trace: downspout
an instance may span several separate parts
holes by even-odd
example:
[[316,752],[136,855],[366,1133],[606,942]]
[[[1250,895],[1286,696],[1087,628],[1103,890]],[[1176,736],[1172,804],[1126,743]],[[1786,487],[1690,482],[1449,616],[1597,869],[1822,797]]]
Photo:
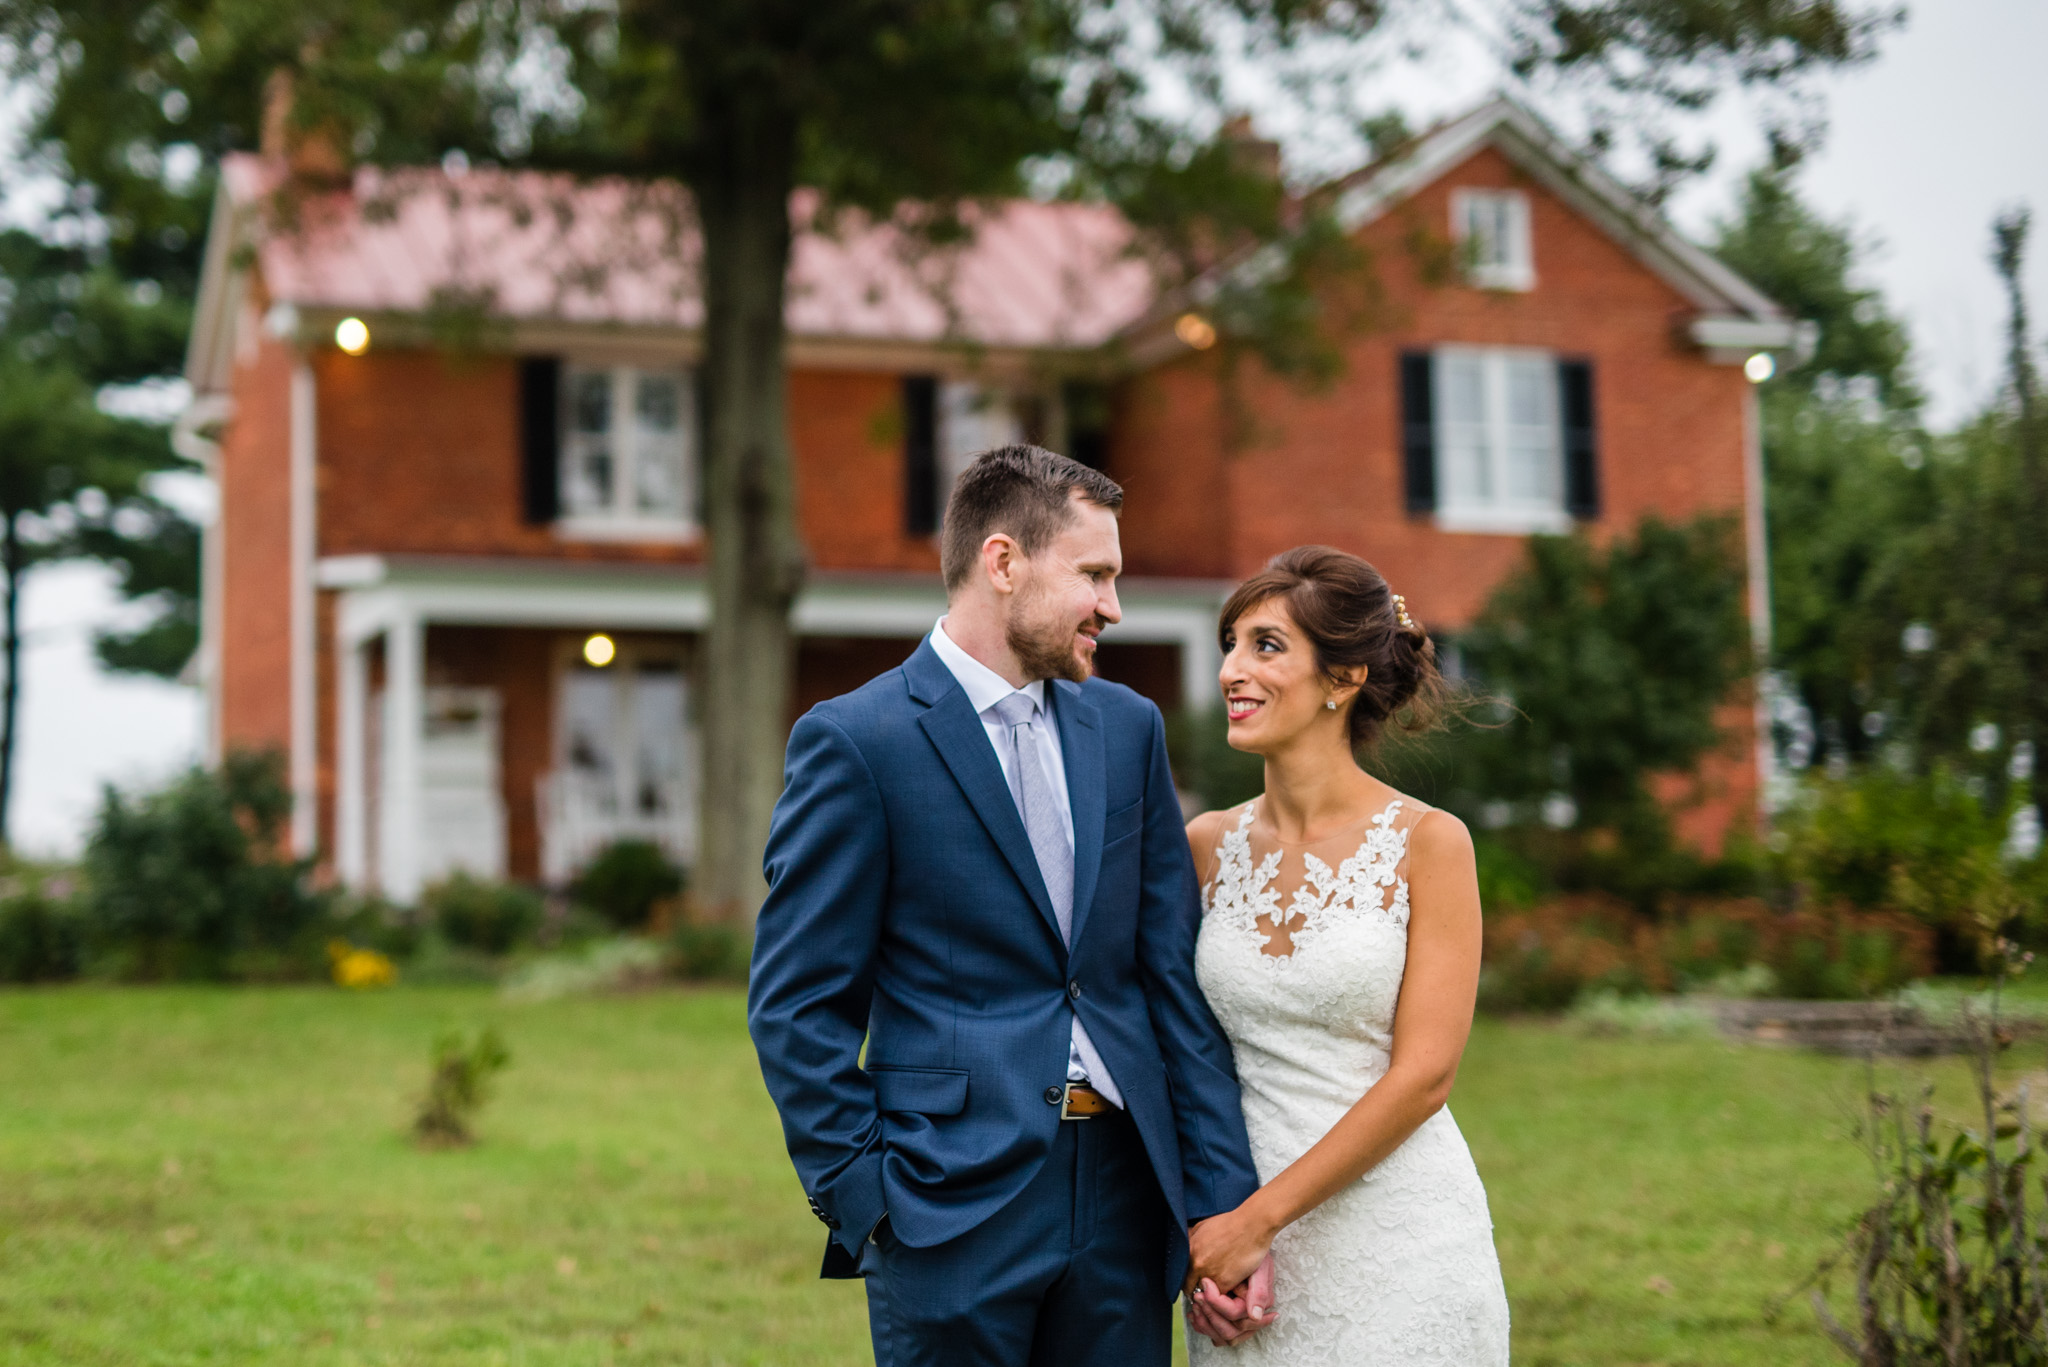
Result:
[[1769,668],[1772,648],[1769,549],[1759,391],[1754,384],[1747,386],[1743,404],[1745,495],[1745,526],[1748,608],[1756,672],[1754,695],[1755,758],[1759,785],[1758,825],[1762,825],[1771,814],[1777,777],[1771,726],[1774,685]]
[[200,598],[200,640],[191,666],[203,695],[202,752],[208,765],[218,765],[222,757],[221,686],[220,674],[225,542],[222,527],[224,511],[219,442],[212,434],[233,417],[233,399],[222,393],[197,394],[173,423],[169,440],[176,455],[199,466],[214,488],[213,505],[201,529]]

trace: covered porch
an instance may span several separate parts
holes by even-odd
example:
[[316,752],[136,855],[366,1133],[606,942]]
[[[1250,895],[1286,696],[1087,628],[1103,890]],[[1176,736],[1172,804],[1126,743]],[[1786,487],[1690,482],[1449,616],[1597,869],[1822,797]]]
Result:
[[[686,866],[695,854],[699,746],[692,680],[710,601],[699,567],[434,556],[332,556],[317,566],[333,705],[322,709],[323,827],[339,880],[408,902],[427,884],[453,871],[561,883],[604,845],[629,836],[653,840]],[[902,660],[944,611],[944,593],[935,575],[814,572],[793,613],[799,640],[795,712],[856,686]],[[1212,702],[1216,669],[1215,614],[1230,586],[1209,580],[1121,580],[1124,621],[1104,634],[1100,670],[1170,708]],[[585,651],[596,634],[610,645]]]

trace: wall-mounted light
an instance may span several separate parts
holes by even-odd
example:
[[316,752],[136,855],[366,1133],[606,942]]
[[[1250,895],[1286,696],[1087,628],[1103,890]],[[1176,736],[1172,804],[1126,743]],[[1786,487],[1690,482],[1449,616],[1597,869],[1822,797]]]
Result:
[[1744,363],[1743,370],[1746,377],[1754,384],[1761,384],[1772,378],[1776,370],[1775,360],[1771,353],[1761,351],[1751,355]]
[[1196,350],[1205,350],[1213,346],[1217,339],[1216,328],[1198,313],[1188,312],[1177,318],[1174,328],[1175,334],[1184,344]]
[[334,336],[335,344],[344,352],[352,356],[364,354],[370,344],[370,331],[366,323],[360,318],[351,316],[343,319],[336,325]]
[[583,645],[582,652],[584,660],[594,667],[602,668],[611,664],[616,657],[616,645],[612,638],[602,633],[594,633],[587,638]]

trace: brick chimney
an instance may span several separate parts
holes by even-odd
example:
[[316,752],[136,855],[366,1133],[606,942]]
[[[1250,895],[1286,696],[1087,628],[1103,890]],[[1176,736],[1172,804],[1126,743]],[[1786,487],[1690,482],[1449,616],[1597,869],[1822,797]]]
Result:
[[264,88],[259,149],[265,157],[284,162],[294,180],[328,183],[347,180],[351,168],[331,124],[310,130],[294,125],[295,75],[289,67],[278,67],[270,73]]
[[1278,182],[1283,170],[1281,148],[1279,142],[1258,136],[1250,116],[1240,112],[1228,119],[1220,130],[1219,139],[1229,147],[1235,165],[1240,171]]

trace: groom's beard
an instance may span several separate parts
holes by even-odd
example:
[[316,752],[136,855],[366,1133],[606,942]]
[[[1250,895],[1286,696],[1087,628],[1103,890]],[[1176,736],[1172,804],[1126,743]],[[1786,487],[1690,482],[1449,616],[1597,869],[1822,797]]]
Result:
[[[1085,682],[1093,672],[1092,651],[1088,659],[1080,658],[1074,646],[1075,626],[1068,620],[1034,619],[1028,611],[1017,614],[1006,627],[1006,642],[1019,662],[1027,679],[1063,679],[1077,684]],[[1106,624],[1099,617],[1094,621],[1098,631]]]

